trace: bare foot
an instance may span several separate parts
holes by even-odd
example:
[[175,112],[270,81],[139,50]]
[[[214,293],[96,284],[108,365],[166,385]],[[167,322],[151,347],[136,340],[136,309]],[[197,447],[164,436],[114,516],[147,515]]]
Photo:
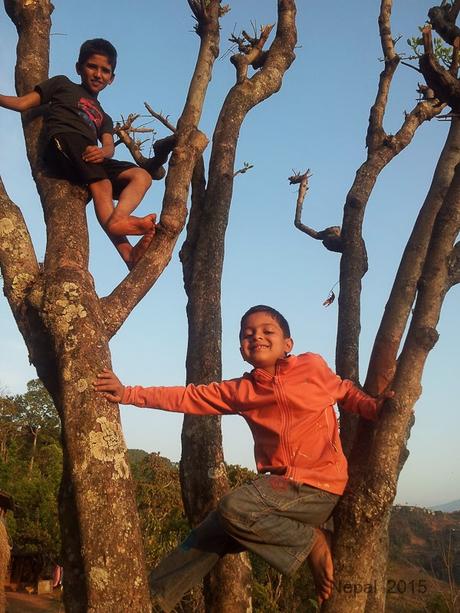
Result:
[[143,217],[138,217],[131,215],[113,222],[109,221],[107,229],[109,233],[114,236],[145,235],[154,230],[156,217],[156,214],[150,214]]
[[150,231],[142,237],[136,245],[132,249],[130,259],[127,263],[129,270],[132,270],[134,267],[144,255],[151,243],[155,234],[155,231]]
[[329,598],[332,592],[333,584],[333,565],[329,543],[325,532],[320,529],[316,529],[316,539],[308,558],[308,562],[313,576],[319,603],[320,604]]

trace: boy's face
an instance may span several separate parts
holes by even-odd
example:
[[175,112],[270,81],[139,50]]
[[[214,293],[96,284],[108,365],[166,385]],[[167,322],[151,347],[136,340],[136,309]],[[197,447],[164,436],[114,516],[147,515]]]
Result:
[[256,368],[262,368],[271,374],[275,374],[275,367],[278,360],[285,357],[292,349],[293,345],[293,339],[285,337],[282,329],[276,320],[269,314],[265,312],[256,312],[248,316],[244,321],[240,333],[240,351],[244,360]]
[[98,54],[90,55],[85,62],[81,64],[76,63],[76,72],[80,75],[82,84],[88,91],[97,97],[98,93],[104,89],[108,85],[112,83],[114,78],[112,67],[107,56]]

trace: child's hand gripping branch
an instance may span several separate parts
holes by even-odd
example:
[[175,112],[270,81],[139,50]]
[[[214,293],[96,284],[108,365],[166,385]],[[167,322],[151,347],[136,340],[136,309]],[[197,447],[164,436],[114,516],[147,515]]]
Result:
[[95,391],[100,392],[108,401],[120,403],[122,399],[124,390],[124,386],[113,372],[109,369],[105,369],[97,375],[97,379],[93,385]]

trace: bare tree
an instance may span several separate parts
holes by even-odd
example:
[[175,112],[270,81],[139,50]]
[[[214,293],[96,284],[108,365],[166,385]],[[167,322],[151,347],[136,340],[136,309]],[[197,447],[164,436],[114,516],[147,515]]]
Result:
[[[425,361],[437,338],[436,328],[445,294],[458,280],[458,246],[455,242],[460,227],[459,172],[459,125],[455,117],[437,166],[430,190],[421,209],[403,255],[375,342],[365,384],[366,391],[377,396],[390,386],[396,394],[387,401],[377,422],[372,424],[342,416],[341,423],[344,446],[349,455],[350,478],[347,490],[335,514],[336,531],[334,542],[335,577],[336,588],[331,599],[325,603],[324,609],[335,613],[357,611],[384,611],[389,514],[396,491],[397,479],[407,456],[406,444],[413,421],[413,407],[421,392],[420,384]],[[458,99],[453,92],[457,86],[458,46],[454,25],[458,12],[458,2],[430,10],[429,17],[440,34],[449,31],[444,40],[454,42],[451,68],[447,70],[441,68],[434,56],[428,31],[424,35],[425,52],[420,60],[420,69],[428,84],[422,88],[425,96],[410,113],[406,113],[403,125],[395,135],[385,133],[383,122],[391,80],[400,60],[396,53],[390,25],[392,0],[381,0],[379,27],[385,66],[380,78],[376,100],[371,110],[366,142],[367,158],[357,172],[355,180],[346,198],[342,227],[329,228],[322,232],[301,228],[315,239],[321,239],[327,248],[341,253],[338,332],[336,353],[337,371],[343,377],[358,381],[361,281],[367,270],[367,257],[362,228],[367,202],[381,170],[410,142],[417,128],[425,121],[434,117],[448,104],[454,109]],[[399,356],[403,335],[409,322],[409,329]],[[299,179],[305,192],[305,176]],[[435,21],[441,10],[442,23]]]
[[[178,123],[175,145],[170,164],[156,239],[142,261],[107,297],[98,298],[88,268],[88,236],[85,212],[87,191],[47,177],[41,162],[44,142],[41,117],[30,113],[22,115],[28,157],[43,207],[47,231],[47,246],[43,265],[38,263],[29,233],[20,210],[9,198],[4,186],[0,182],[0,262],[5,294],[39,376],[51,395],[61,417],[63,433],[64,469],[60,508],[65,557],[64,566],[66,611],[99,611],[116,610],[151,611],[140,533],[124,440],[121,431],[118,407],[96,396],[92,390],[92,382],[102,366],[110,367],[109,342],[133,309],[155,282],[167,264],[179,233],[185,224],[187,196],[193,169],[208,141],[198,128],[203,102],[218,47],[220,2],[212,0],[201,4],[197,31],[200,38],[200,47],[185,106]],[[18,32],[16,87],[18,96],[28,92],[48,76],[49,38],[53,5],[47,0],[5,0],[5,8]]]

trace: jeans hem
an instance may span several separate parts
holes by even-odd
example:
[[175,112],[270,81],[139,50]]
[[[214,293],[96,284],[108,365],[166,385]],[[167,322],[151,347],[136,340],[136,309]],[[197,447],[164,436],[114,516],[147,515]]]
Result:
[[308,557],[312,549],[312,545],[311,545],[295,556],[294,560],[284,573],[287,576],[291,577],[302,565]]
[[167,603],[165,599],[157,593],[151,593],[152,605],[157,605],[162,609],[164,613],[169,613],[173,610],[175,605],[171,606]]

